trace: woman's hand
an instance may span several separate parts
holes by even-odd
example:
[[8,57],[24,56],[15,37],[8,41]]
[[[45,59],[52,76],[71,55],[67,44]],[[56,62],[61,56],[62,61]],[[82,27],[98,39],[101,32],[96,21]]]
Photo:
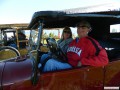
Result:
[[77,67],[81,67],[82,65],[80,61],[78,61]]

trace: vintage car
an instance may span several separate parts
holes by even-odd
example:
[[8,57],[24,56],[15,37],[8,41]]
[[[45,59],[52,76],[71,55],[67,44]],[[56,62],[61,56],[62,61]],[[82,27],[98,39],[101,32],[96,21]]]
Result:
[[28,30],[27,26],[29,25],[26,23],[22,23],[24,24],[21,23],[19,24],[0,24],[0,41],[1,41],[5,42],[2,44],[5,46],[7,46],[12,43],[16,43],[17,45],[18,50],[20,48],[22,48],[22,45],[19,43],[24,42],[25,42],[25,43],[29,41],[27,40],[26,39],[25,33],[24,35],[23,33],[27,30]]
[[[21,54],[22,55],[23,55],[27,54],[27,50],[26,47],[28,44],[28,39],[25,37],[29,35],[29,32],[28,35],[22,34],[25,33],[27,30],[27,32],[31,30],[28,30],[27,25],[28,27],[28,24],[24,24],[20,23],[21,24],[0,24],[0,52],[1,50],[0,55],[0,60],[11,58],[16,56],[14,52],[14,50],[17,54],[17,56]],[[13,50],[13,54],[12,52]]]
[[[111,88],[115,88],[119,89],[120,83],[120,33],[110,33],[110,25],[116,24],[120,24],[120,11],[118,10],[92,11],[88,12],[90,11],[81,12],[80,9],[75,11],[74,9],[69,9],[71,10],[55,11],[41,11],[35,12],[29,25],[28,28],[31,29],[31,33],[29,41],[29,52],[27,55],[14,58],[6,60],[0,62],[0,89],[3,90],[102,90]],[[70,69],[66,69],[57,71],[41,72],[41,71],[38,67],[39,59],[40,61],[41,55],[45,52],[42,52],[40,48],[41,44],[42,31],[45,29],[62,28],[66,26],[72,27],[76,27],[76,23],[77,23],[81,20],[86,20],[90,22],[92,27],[92,32],[91,30],[90,36],[93,37],[100,42],[101,46],[106,49],[109,59],[109,64],[105,66],[101,67],[86,66],[78,67]],[[54,46],[56,46],[56,42],[50,41],[52,42],[48,42],[48,44],[52,43],[50,49],[50,50],[54,49]],[[37,36],[37,41],[36,43],[36,39],[33,39],[34,35],[33,34],[34,31],[38,31]]]

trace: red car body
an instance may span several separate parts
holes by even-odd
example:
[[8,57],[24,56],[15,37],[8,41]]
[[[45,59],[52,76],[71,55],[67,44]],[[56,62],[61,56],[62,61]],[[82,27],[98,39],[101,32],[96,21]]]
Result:
[[38,80],[36,84],[34,85],[33,86],[32,80],[33,74],[32,61],[29,59],[27,59],[27,60],[19,62],[8,62],[0,63],[0,67],[1,77],[0,76],[1,84],[1,89],[6,90],[37,90],[41,89],[46,90],[46,89],[51,90],[61,90],[59,89],[68,90],[103,90],[104,86],[118,87],[120,84],[120,77],[119,79],[120,73],[120,58],[119,61],[114,61],[110,63],[107,66],[103,67],[95,67],[87,66],[79,68],[70,69],[68,70],[54,71],[54,72],[38,73],[37,80]]

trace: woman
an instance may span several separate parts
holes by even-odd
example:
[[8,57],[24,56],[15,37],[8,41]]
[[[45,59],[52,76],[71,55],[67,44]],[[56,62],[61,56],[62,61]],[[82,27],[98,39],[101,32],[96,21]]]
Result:
[[64,53],[68,52],[67,51],[68,46],[71,41],[73,40],[72,37],[72,33],[70,28],[69,27],[65,27],[63,30],[62,34],[61,39],[57,41],[58,44]]
[[[71,41],[73,40],[72,37],[72,33],[70,28],[66,26],[63,30],[62,34],[61,39],[57,41],[58,45],[65,54],[67,53],[68,46]],[[49,57],[50,55],[51,57],[51,52],[48,52],[48,54],[43,54],[41,58],[40,63],[38,66],[38,68],[40,68],[42,63],[44,63],[45,59]]]
[[91,37],[88,36],[88,34],[91,30],[91,25],[86,21],[82,21],[78,23],[77,26],[77,33],[79,37],[72,41],[67,51],[67,56],[69,64],[73,67],[84,65],[96,66],[96,67],[100,66],[104,66],[108,64],[108,57],[105,49],[103,49],[97,41]]
[[[84,65],[96,66],[96,67],[100,66],[104,66],[108,64],[108,59],[106,51],[104,50],[96,40],[91,37],[88,36],[88,34],[91,30],[91,28],[90,24],[86,21],[81,21],[81,22],[77,24],[77,33],[79,37],[72,41],[69,45],[67,52],[68,63],[65,63],[59,62],[53,59],[48,60],[46,63],[43,71],[45,72],[46,71],[52,71],[57,70],[66,69],[79,66]],[[97,53],[95,52],[98,51]]]

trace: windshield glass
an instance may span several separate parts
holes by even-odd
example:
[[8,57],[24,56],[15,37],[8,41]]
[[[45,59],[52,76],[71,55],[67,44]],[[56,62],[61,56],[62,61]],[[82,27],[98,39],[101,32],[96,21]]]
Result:
[[38,33],[38,31],[32,30],[31,31],[30,35],[31,35],[29,40],[30,48],[33,50],[35,50],[37,47]]
[[[62,33],[64,28],[58,28],[56,29],[48,29],[50,30],[45,29],[43,30],[42,35],[42,39],[41,43],[43,44],[47,44],[46,39],[47,38],[51,37],[52,38],[53,38],[57,41],[62,38]],[[72,37],[73,39],[77,37],[77,28],[70,27],[72,32]]]
[[0,41],[1,41],[3,36],[2,35],[2,31],[0,29]]

